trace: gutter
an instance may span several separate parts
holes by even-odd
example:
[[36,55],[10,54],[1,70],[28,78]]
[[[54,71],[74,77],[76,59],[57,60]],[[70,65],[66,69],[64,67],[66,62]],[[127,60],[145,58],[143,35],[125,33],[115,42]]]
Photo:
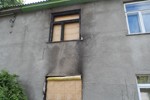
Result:
[[58,7],[63,5],[67,2],[71,0],[56,0],[58,1],[54,0],[53,1],[45,2],[35,4],[31,5],[28,5],[24,6],[21,8],[22,12],[27,12],[41,10],[51,8]]
[[17,8],[13,8],[0,10],[0,17],[11,15],[18,13],[21,13],[22,12],[20,8],[18,6]]
[[30,12],[35,11],[46,9],[56,8],[57,7],[68,6],[78,4],[88,3],[90,2],[99,1],[97,0],[51,0],[49,1],[42,2],[31,4],[25,5],[12,7],[8,8],[1,9],[0,12],[0,16],[6,16],[11,14],[22,13]]
[[31,5],[28,5],[24,6],[21,8],[22,12],[27,12],[39,10],[51,8],[54,8],[64,6],[72,5],[86,3],[94,1],[98,1],[96,0],[51,0],[51,1],[39,3]]

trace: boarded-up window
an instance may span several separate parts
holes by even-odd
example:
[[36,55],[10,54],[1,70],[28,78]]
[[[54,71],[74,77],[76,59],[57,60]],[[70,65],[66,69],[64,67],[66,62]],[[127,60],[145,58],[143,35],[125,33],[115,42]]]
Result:
[[68,15],[55,17],[54,20],[56,22],[61,21],[65,21],[70,20],[79,19],[79,14],[75,14],[71,15]]
[[47,87],[46,100],[82,100],[82,86],[81,77],[79,76],[71,76],[69,77],[51,77],[47,78]]
[[60,13],[56,13],[52,14],[51,29],[50,41],[53,42],[64,41],[75,40],[79,40],[80,38],[80,10],[74,10],[72,11],[64,12]]
[[60,41],[61,33],[61,25],[54,25],[53,30],[53,41]]
[[65,28],[64,33],[64,40],[72,40],[77,39],[75,40],[79,39],[79,23],[68,23],[70,24],[66,24],[64,30]]

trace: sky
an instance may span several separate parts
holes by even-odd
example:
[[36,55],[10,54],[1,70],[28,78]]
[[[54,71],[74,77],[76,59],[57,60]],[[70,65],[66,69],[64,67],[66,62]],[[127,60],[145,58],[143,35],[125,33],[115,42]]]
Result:
[[35,2],[44,1],[46,0],[24,0],[25,5],[26,4]]

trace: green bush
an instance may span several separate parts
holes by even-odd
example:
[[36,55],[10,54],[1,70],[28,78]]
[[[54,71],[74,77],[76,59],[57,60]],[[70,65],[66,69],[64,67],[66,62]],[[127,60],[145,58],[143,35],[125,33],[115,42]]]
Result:
[[0,0],[0,8],[11,6],[19,5],[23,4],[23,0]]
[[14,74],[14,75],[9,74],[8,72],[3,70],[3,71],[0,72],[0,100],[27,100],[27,99],[23,91],[23,90],[19,84],[17,80],[18,76]]

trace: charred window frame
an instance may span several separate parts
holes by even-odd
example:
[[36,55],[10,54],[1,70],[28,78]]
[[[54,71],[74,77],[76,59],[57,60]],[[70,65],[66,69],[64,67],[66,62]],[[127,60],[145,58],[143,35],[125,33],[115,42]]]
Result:
[[[61,42],[74,41],[81,40],[81,11],[79,8],[78,10],[74,10],[66,11],[62,12],[52,13],[51,17],[50,30],[49,41],[50,43]],[[74,23],[78,23],[79,25],[79,39],[65,40],[64,37],[65,25],[68,24],[73,24]],[[56,25],[60,25],[61,26],[60,41],[53,41],[54,27]],[[55,18],[58,17],[69,16],[70,15],[79,15],[79,18],[75,19],[69,19],[67,20],[68,19],[61,21],[56,21],[55,23]]]

